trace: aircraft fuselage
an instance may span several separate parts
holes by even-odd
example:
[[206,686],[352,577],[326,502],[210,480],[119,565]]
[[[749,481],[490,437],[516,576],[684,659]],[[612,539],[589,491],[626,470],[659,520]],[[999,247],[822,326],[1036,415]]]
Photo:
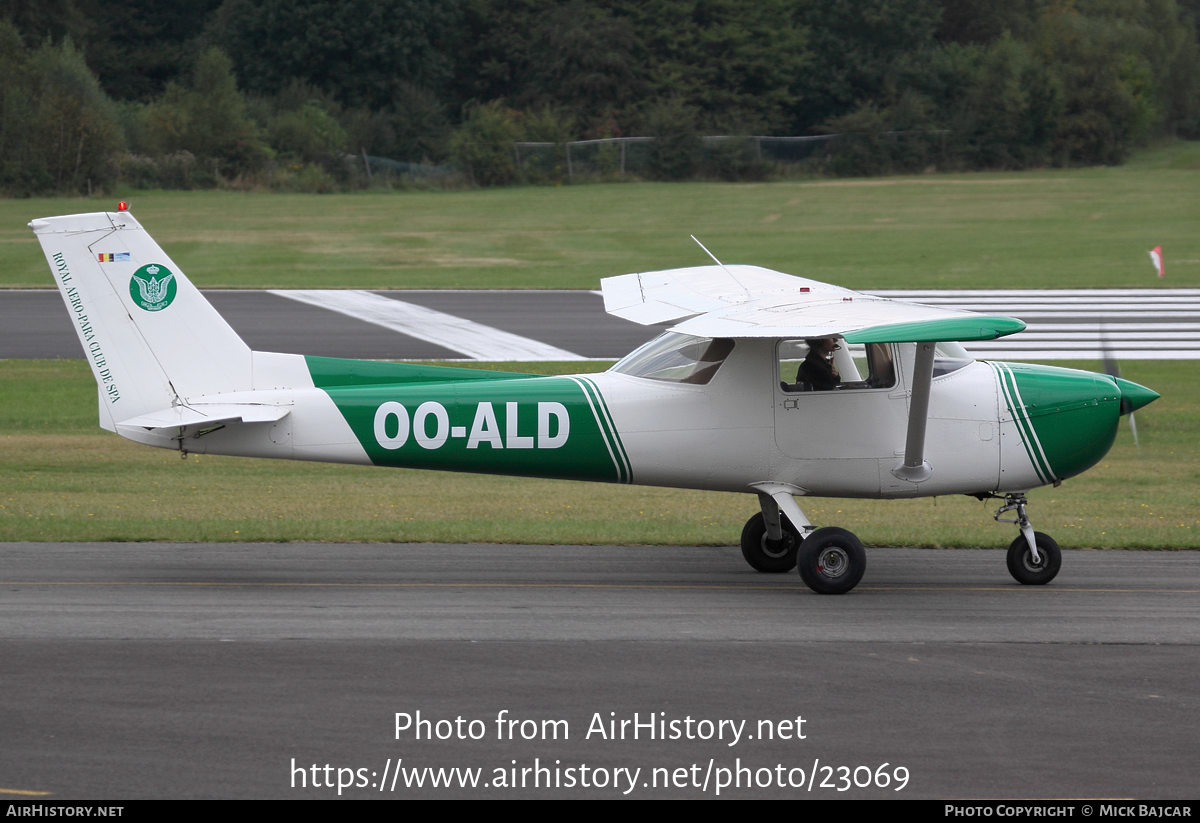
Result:
[[257,375],[287,372],[279,382],[312,384],[301,388],[252,390],[187,400],[188,407],[200,411],[212,404],[259,404],[288,410],[274,422],[228,422],[217,429],[198,423],[172,430],[117,426],[120,434],[146,444],[197,452],[747,492],[764,481],[785,483],[814,496],[885,498],[1025,490],[1076,475],[1102,458],[1113,442],[1120,413],[1121,389],[1107,376],[1052,367],[976,362],[932,380],[926,456],[934,472],[918,484],[893,475],[904,454],[914,346],[896,344],[897,380],[890,388],[788,394],[779,386],[773,340],[742,339],[706,386],[667,382],[615,373],[550,377],[254,353]]

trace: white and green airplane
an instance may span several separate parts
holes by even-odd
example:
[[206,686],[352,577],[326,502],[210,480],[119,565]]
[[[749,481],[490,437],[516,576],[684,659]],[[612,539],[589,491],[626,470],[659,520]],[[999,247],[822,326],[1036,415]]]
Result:
[[747,522],[741,537],[744,558],[759,572],[785,572],[797,567],[805,583],[819,593],[845,593],[859,583],[867,563],[862,543],[844,528],[812,526],[798,504],[803,497],[906,498],[954,494],[996,499],[1020,533],[1008,549],[1008,569],[1023,584],[1046,584],[1058,573],[1062,555],[1052,538],[1034,531],[1026,514],[1027,491],[1063,481],[1092,467],[1111,448],[1121,416],[1158,398],[1156,392],[1121,378],[1047,366],[975,361],[960,344],[1020,332],[1022,321],[888,300],[753,266],[720,264],[607,278],[602,282],[606,311],[638,323],[668,328],[601,375],[543,376],[251,351],[123,205],[118,211],[43,218],[32,222],[97,381],[100,426],[138,443],[187,452],[473,472],[738,492],[756,495],[762,510]]

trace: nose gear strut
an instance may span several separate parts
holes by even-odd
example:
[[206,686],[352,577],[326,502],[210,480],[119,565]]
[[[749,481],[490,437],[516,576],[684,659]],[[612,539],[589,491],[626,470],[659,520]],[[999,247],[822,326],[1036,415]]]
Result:
[[[1027,499],[1024,493],[1010,493],[1005,495],[1005,505],[998,509],[993,516],[996,522],[1016,524],[1029,547],[1034,564],[1042,562],[1037,548],[1035,534],[1026,512]],[[1014,519],[1002,519],[1001,515],[1014,509],[1018,516]]]
[[[1026,512],[1027,500],[1024,493],[1009,493],[1004,496],[1005,504],[995,512],[994,518],[997,522],[1017,524],[1021,533],[1009,546],[1007,556],[1008,571],[1022,585],[1044,585],[1055,578],[1061,566],[1061,551],[1056,542],[1048,535],[1033,530]],[[1001,517],[1005,512],[1016,511],[1016,518],[1008,519]]]

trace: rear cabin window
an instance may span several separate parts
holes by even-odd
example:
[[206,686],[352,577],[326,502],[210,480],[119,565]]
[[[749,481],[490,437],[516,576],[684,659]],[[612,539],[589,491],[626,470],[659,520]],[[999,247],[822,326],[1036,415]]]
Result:
[[710,381],[734,348],[734,340],[726,338],[705,338],[669,332],[653,340],[628,355],[609,370],[613,372],[668,382],[704,385]]
[[839,339],[833,352],[831,364],[823,365],[812,362],[821,358],[820,352],[813,352],[809,344],[819,341],[793,340],[781,341],[778,348],[778,372],[781,389],[787,393],[840,390],[892,388],[897,383],[892,346],[884,343],[848,344]]

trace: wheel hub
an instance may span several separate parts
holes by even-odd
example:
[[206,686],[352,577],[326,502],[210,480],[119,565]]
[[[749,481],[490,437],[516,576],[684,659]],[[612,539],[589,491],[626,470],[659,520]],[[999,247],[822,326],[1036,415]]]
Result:
[[1033,559],[1032,552],[1027,550],[1022,557],[1023,564],[1026,569],[1031,572],[1039,572],[1044,570],[1046,563],[1046,558],[1044,554],[1040,555],[1037,561]]
[[849,558],[846,552],[838,547],[827,547],[821,551],[818,558],[817,571],[828,578],[836,578],[844,574],[849,563]]
[[763,553],[769,557],[777,559],[786,556],[793,547],[793,540],[785,532],[784,537],[777,541],[769,539],[765,534],[761,542],[761,546]]

